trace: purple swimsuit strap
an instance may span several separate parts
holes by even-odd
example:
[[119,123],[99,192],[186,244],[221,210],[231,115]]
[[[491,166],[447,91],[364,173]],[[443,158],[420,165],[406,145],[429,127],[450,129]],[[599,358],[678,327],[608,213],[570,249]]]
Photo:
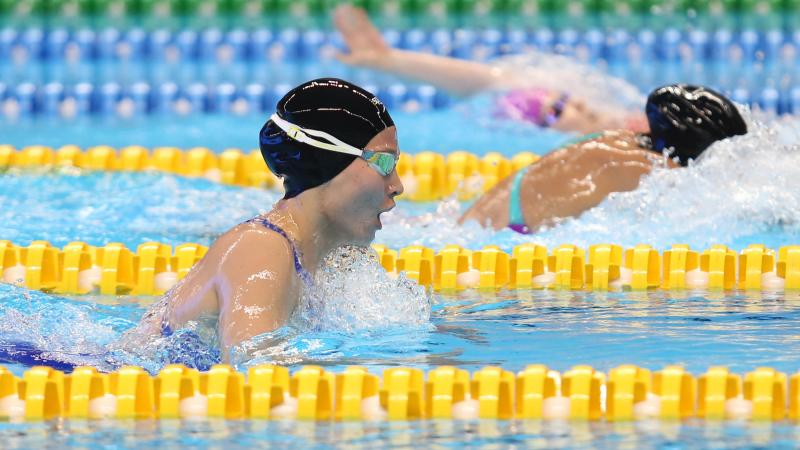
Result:
[[298,275],[307,286],[312,284],[312,279],[310,273],[304,269],[301,261],[299,252],[295,246],[293,241],[284,230],[267,219],[262,217],[258,217],[247,221],[250,222],[257,222],[261,224],[265,227],[277,233],[287,240],[293,253],[294,266]]
[[528,228],[525,224],[509,224],[508,227],[511,230],[520,234],[531,234],[530,230]]

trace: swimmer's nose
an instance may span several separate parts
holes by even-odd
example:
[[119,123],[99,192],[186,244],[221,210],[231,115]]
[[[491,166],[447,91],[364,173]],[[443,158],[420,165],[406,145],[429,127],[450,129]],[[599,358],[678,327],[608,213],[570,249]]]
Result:
[[398,196],[404,192],[404,187],[400,178],[395,169],[389,176],[387,180],[388,198],[392,199],[397,196]]

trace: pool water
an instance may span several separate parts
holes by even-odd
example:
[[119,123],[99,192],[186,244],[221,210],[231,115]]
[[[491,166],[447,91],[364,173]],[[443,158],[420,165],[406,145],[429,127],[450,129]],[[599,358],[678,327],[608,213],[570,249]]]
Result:
[[[32,118],[2,125],[4,141],[20,148],[29,145],[45,145],[57,148],[64,145],[75,144],[85,148],[97,145],[109,145],[116,148],[137,144],[146,147],[173,146],[185,149],[200,146],[219,152],[227,148],[238,148],[247,151],[258,147],[258,132],[269,116],[265,114],[249,114],[242,116],[215,114],[195,114],[188,116],[146,116],[129,119],[112,117],[102,118],[88,117],[67,121],[56,118]],[[482,118],[476,110],[483,104],[479,102],[467,102],[452,109],[427,111],[419,113],[392,112],[392,116],[397,125],[401,150],[415,153],[425,150],[445,153],[459,149],[481,154],[497,151],[509,156],[525,150],[544,153],[564,143],[575,136],[554,131],[543,131],[535,127],[492,120],[484,110]],[[452,133],[453,129],[471,129],[472,133]]]
[[[345,334],[329,327],[318,335],[310,329],[283,330],[266,342],[281,342],[280,351],[269,356],[292,363],[315,361],[341,367],[354,363],[381,366],[387,364],[432,365],[448,363],[474,368],[495,363],[514,370],[534,361],[564,369],[575,363],[592,363],[603,370],[626,361],[653,368],[678,361],[699,372],[710,362],[744,369],[766,364],[792,372],[791,333],[795,311],[788,295],[771,296],[657,292],[596,294],[541,291],[511,291],[492,294],[470,292],[456,296],[433,295],[430,327],[396,327],[389,312],[378,332],[356,318]],[[553,247],[567,242],[583,246],[604,241],[630,247],[644,241],[662,251],[674,243],[687,243],[700,250],[718,242],[739,250],[754,242],[776,247],[797,241],[800,234],[800,194],[788,182],[800,176],[800,154],[782,143],[795,137],[795,122],[785,120],[760,129],[754,125],[749,135],[714,147],[697,166],[678,171],[655,171],[637,191],[614,195],[590,212],[530,236],[482,229],[475,224],[457,225],[456,220],[468,204],[452,199],[428,203],[401,202],[385,219],[385,226],[375,239],[394,248],[417,244],[437,249],[452,243],[475,249],[494,243],[509,252],[516,243],[534,242]],[[142,242],[156,241],[174,245],[192,241],[208,246],[224,230],[270,208],[281,197],[278,191],[226,186],[204,180],[157,173],[84,173],[70,169],[58,171],[11,171],[0,178],[0,235],[20,245],[44,239],[59,247],[78,239],[95,246],[118,241],[133,249]],[[13,334],[25,342],[42,343],[50,351],[75,349],[77,338],[90,358],[102,357],[105,347],[136,322],[152,298],[57,297],[2,285],[0,329],[7,338]],[[399,116],[400,129],[413,129],[410,123],[418,119],[422,133],[408,133],[409,146],[423,147],[424,135],[438,123],[467,121],[463,111],[446,110]],[[234,117],[200,117],[236,134],[240,125]],[[463,133],[443,132],[443,148],[457,148]],[[495,131],[489,126],[472,128],[477,140],[490,138]],[[520,143],[535,133],[535,129],[517,131]],[[355,292],[366,309],[370,291]],[[166,361],[157,359],[147,367],[153,370]],[[746,340],[737,338],[751,330],[753,335]],[[208,136],[208,127],[198,127],[198,132]],[[79,337],[91,329],[93,338]],[[404,305],[420,297],[409,295]],[[709,360],[709,348],[716,354]]]
[[[445,364],[475,370],[491,364],[515,371],[535,362],[563,372],[576,364],[589,364],[602,372],[627,362],[655,370],[678,363],[697,375],[712,365],[724,365],[739,374],[763,365],[794,374],[800,367],[796,349],[800,316],[800,296],[795,293],[672,291],[599,293],[526,290],[448,294],[426,293],[403,280],[388,277],[373,258],[354,250],[348,262],[361,268],[346,275],[332,270],[321,276],[329,304],[323,309],[301,309],[302,317],[283,328],[260,337],[233,357],[238,369],[267,361],[290,365],[319,364],[335,372],[355,363],[376,372],[397,364],[426,369]],[[779,121],[747,113],[751,134],[715,145],[695,166],[679,171],[656,170],[637,191],[616,194],[588,213],[527,236],[455,222],[469,204],[452,199],[423,204],[401,201],[375,240],[395,248],[419,243],[435,249],[454,243],[474,249],[494,243],[507,251],[523,241],[547,245],[613,243],[628,247],[644,242],[662,250],[675,243],[687,243],[700,250],[719,243],[739,250],[754,242],[773,248],[800,242],[800,191],[792,187],[800,176],[799,119],[790,116]],[[0,424],[3,448],[44,446],[121,446],[154,447],[169,444],[236,447],[259,445],[324,447],[429,446],[481,445],[507,447],[615,446],[624,448],[690,446],[703,439],[709,447],[789,446],[799,431],[789,424],[761,425],[671,423],[613,425],[585,423],[567,425],[494,421],[324,424],[238,421],[234,422],[72,422]],[[225,186],[205,180],[153,173],[86,173],[78,171],[11,171],[0,176],[0,237],[21,245],[43,239],[58,247],[77,240],[96,246],[118,241],[132,248],[145,241],[210,244],[221,232],[269,208],[281,197],[277,191]],[[132,362],[154,372],[176,358],[166,347],[187,353],[178,338],[145,344],[138,352],[121,344],[155,297],[59,296],[0,284],[0,363],[19,375],[34,361],[19,365],[13,350],[21,345],[37,350],[44,361],[94,365],[107,370]],[[4,142],[14,145],[134,145],[252,149],[264,117],[197,114],[185,117],[81,118],[70,122],[55,118],[30,118],[0,125]],[[394,113],[404,152],[468,150],[480,154],[496,150],[507,156],[525,150],[543,154],[574,136],[498,122],[486,111],[484,98],[437,110]],[[193,348],[189,362],[202,367],[217,357],[210,348]]]
[[217,421],[209,420],[185,422],[162,420],[158,421],[68,421],[61,424],[44,423],[0,424],[0,436],[4,441],[4,448],[19,449],[49,446],[87,448],[161,448],[165,446],[206,447],[224,441],[226,449],[274,448],[333,448],[356,449],[391,448],[454,448],[592,448],[651,449],[704,447],[709,448],[795,448],[799,428],[785,424],[756,423],[746,427],[733,423],[708,424],[699,422],[615,424],[595,423],[556,423],[500,421],[448,421],[354,422],[320,423],[308,422],[289,422]]
[[[399,325],[399,311],[387,311],[382,323],[373,322],[356,327],[332,327],[330,321],[314,327],[289,326],[258,338],[258,343],[270,343],[247,359],[234,358],[240,369],[257,363],[319,364],[337,372],[349,365],[363,365],[379,373],[383,368],[400,365],[430,369],[440,365],[455,365],[472,371],[487,365],[498,365],[515,372],[532,363],[542,363],[562,372],[577,364],[589,364],[602,372],[628,362],[657,370],[668,364],[680,364],[693,373],[703,373],[710,364],[727,366],[736,373],[744,373],[764,365],[793,374],[800,363],[800,357],[792,350],[800,338],[796,332],[800,323],[800,294],[721,294],[699,290],[683,292],[597,293],[537,291],[501,291],[494,293],[437,294],[433,298],[429,322]],[[63,299],[2,284],[0,314],[3,345],[10,349],[22,342],[45,349],[49,358],[74,364],[90,364],[112,369],[120,364],[135,362],[154,372],[167,362],[158,351],[145,356],[125,354],[112,344],[126,331],[136,325],[153,298],[83,296]],[[205,355],[196,355],[197,365],[205,364]],[[20,374],[24,367],[12,363],[10,367]],[[357,297],[352,302],[368,302]]]

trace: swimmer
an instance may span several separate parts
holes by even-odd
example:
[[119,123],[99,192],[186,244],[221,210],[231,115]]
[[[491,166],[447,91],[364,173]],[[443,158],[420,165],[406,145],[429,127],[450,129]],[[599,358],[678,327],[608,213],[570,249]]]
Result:
[[311,287],[313,275],[327,254],[342,245],[368,245],[381,227],[380,215],[395,207],[394,198],[404,190],[395,168],[399,156],[396,128],[384,105],[372,94],[346,81],[327,78],[307,82],[289,91],[278,103],[277,110],[264,125],[259,135],[261,152],[271,171],[283,179],[285,194],[270,211],[233,227],[214,242],[203,259],[144,316],[142,325],[148,333],[167,335],[191,322],[209,322],[215,326],[224,358],[231,346],[257,335],[274,330],[284,325],[297,306],[302,290]]
[[558,219],[577,216],[600,203],[611,193],[636,190],[642,177],[659,165],[669,168],[684,167],[697,158],[714,142],[747,132],[746,124],[733,103],[722,95],[708,88],[681,84],[674,84],[655,89],[648,97],[646,111],[650,129],[650,133],[638,133],[628,130],[613,130],[586,136],[576,143],[549,153],[531,165],[508,177],[478,199],[458,221],[476,220],[485,227],[491,227],[497,230],[508,227],[523,234],[556,223]]
[[334,11],[334,22],[350,52],[338,55],[338,59],[345,64],[373,69],[430,84],[457,96],[466,97],[486,92],[500,91],[504,93],[497,99],[495,115],[536,125],[569,132],[590,133],[610,129],[628,129],[636,131],[646,131],[646,120],[642,114],[620,111],[603,111],[588,104],[584,99],[572,97],[566,93],[531,85],[522,75],[487,64],[419,52],[407,51],[389,47],[378,30],[370,21],[364,10],[348,5],[341,5]]

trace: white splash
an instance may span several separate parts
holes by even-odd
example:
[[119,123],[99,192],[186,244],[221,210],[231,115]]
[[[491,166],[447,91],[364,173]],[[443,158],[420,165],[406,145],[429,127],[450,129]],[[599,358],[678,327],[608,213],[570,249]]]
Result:
[[531,50],[523,54],[505,57],[495,61],[494,65],[516,75],[527,85],[568,92],[574,97],[578,97],[590,102],[594,108],[609,110],[640,110],[645,103],[646,98],[638,88],[623,79],[612,76],[593,66],[564,55],[558,55]]
[[326,258],[323,267],[316,273],[313,288],[304,292],[292,321],[293,325],[301,329],[317,331],[333,331],[346,333],[395,327],[423,325],[429,322],[431,310],[430,294],[422,287],[401,275],[396,278],[391,277],[380,265],[374,253],[369,249],[357,247],[341,247]]
[[357,247],[345,247],[337,250],[327,257],[322,268],[316,273],[312,289],[305,290],[288,326],[254,337],[230,349],[230,362],[239,369],[263,363],[282,364],[317,363],[323,360],[336,360],[384,351],[389,348],[396,352],[405,351],[413,352],[423,344],[433,326],[430,321],[431,311],[431,293],[402,275],[394,278],[384,270],[371,250]]
[[475,222],[459,226],[456,221],[466,208],[452,199],[441,202],[435,213],[414,214],[420,208],[403,203],[385,222],[377,241],[398,247],[415,243],[438,249],[447,244],[458,244],[472,249],[491,244],[500,245],[507,249],[521,242],[537,242],[551,247],[566,243],[581,245],[609,242],[629,246],[646,242],[660,249],[675,243],[687,243],[699,249],[717,243],[735,245],[737,239],[762,233],[775,234],[776,228],[789,235],[800,233],[800,189],[795,188],[800,175],[800,117],[784,117],[775,122],[764,123],[754,119],[747,109],[742,110],[748,125],[749,134],[714,143],[691,167],[673,170],[657,169],[643,179],[639,187],[634,191],[612,194],[599,205],[576,218],[564,219],[557,225],[527,236],[504,230],[497,232],[479,228]]
[[584,243],[615,242],[630,245],[643,242],[662,248],[672,244],[685,242],[698,247],[719,243],[731,243],[740,237],[768,231],[772,226],[800,231],[800,193],[795,184],[800,177],[800,146],[787,144],[786,133],[780,125],[768,125],[752,120],[745,110],[749,134],[716,142],[690,167],[677,170],[658,169],[643,179],[638,189],[630,192],[612,194],[604,202],[575,219],[567,219],[561,225],[539,233],[533,239],[551,244],[579,240]]

